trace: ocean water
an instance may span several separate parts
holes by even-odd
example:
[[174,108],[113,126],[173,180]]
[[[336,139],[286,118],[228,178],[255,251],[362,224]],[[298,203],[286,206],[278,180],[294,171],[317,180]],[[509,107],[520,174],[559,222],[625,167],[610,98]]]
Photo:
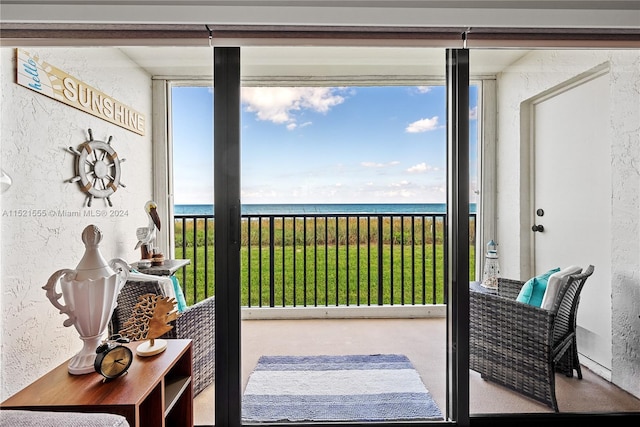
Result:
[[[243,204],[241,207],[241,213],[245,215],[265,215],[272,214],[277,215],[282,214],[286,215],[291,214],[332,214],[336,213],[343,214],[368,214],[372,213],[377,214],[439,214],[446,213],[446,204],[428,203],[424,204]],[[174,205],[174,212],[178,215],[214,215],[214,206],[205,204],[183,204],[185,205]],[[476,213],[476,204],[470,204],[470,209],[471,213]]]

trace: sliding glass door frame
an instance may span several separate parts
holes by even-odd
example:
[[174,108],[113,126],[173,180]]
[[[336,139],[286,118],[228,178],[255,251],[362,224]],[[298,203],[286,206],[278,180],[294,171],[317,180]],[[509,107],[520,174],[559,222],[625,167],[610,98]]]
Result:
[[447,49],[446,54],[447,131],[447,224],[446,228],[447,242],[446,255],[448,260],[446,264],[448,280],[446,281],[447,307],[447,412],[450,419],[457,421],[457,425],[464,426],[469,425],[469,217],[469,52],[465,49]]
[[[214,53],[214,164],[216,235],[215,243],[216,299],[216,343],[215,424],[223,426],[241,426],[241,379],[240,253],[239,241],[240,215],[240,47],[215,47]],[[468,316],[469,250],[468,241],[469,195],[469,118],[468,114],[469,96],[469,55],[466,49],[446,50],[447,111],[448,217],[448,254],[449,264],[447,275],[450,280],[447,285],[447,367],[448,389],[447,416],[461,426],[469,425]]]
[[214,48],[214,210],[216,224],[215,251],[215,278],[216,288],[215,311],[216,315],[215,336],[215,426],[241,426],[241,343],[240,254],[240,96],[240,48],[236,47]]

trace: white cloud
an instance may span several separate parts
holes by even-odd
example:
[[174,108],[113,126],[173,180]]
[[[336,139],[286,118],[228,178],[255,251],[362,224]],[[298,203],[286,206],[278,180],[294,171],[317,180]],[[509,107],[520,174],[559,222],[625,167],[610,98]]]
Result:
[[433,116],[435,117],[422,119],[414,122],[410,124],[405,130],[406,132],[411,133],[419,133],[434,130],[438,128],[438,116]]
[[251,200],[254,202],[259,202],[268,203],[268,201],[275,198],[282,197],[275,189],[270,188],[267,186],[261,185],[263,186],[254,186],[247,188],[241,188],[241,198],[244,200]]
[[379,194],[384,197],[394,199],[402,199],[415,198],[418,193],[419,195],[419,190],[417,186],[409,181],[403,180],[404,181],[390,183],[386,188],[380,190]]
[[422,173],[433,170],[438,170],[427,164],[423,162],[418,164],[417,164],[408,168],[406,172],[413,173]]
[[476,106],[472,108],[471,108],[469,112],[469,120],[477,120],[478,116],[478,107]]
[[366,162],[361,162],[361,166],[368,168],[381,168],[398,165],[401,162],[397,161],[391,161],[386,163]]
[[417,89],[419,93],[427,93],[431,91],[432,87],[428,86],[418,86]]
[[[244,87],[241,96],[246,111],[256,113],[258,120],[270,121],[277,124],[287,124],[287,129],[292,130],[298,127],[295,116],[295,112],[306,109],[317,112],[324,113],[328,112],[331,108],[344,102],[345,98],[339,94],[341,90],[337,88],[309,87]],[[311,123],[306,121],[305,126]]]

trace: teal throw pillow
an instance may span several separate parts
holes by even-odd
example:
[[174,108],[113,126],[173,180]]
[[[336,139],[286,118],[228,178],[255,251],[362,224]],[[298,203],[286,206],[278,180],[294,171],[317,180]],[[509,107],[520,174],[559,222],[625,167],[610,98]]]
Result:
[[550,270],[543,274],[529,279],[522,287],[519,294],[516,299],[517,301],[538,307],[540,307],[546,290],[549,277],[554,273],[560,271],[559,267],[554,269]]
[[186,310],[187,306],[186,302],[181,285],[180,284],[178,278],[172,275],[170,277],[173,283],[174,289],[176,296],[177,306],[178,312],[183,312]]

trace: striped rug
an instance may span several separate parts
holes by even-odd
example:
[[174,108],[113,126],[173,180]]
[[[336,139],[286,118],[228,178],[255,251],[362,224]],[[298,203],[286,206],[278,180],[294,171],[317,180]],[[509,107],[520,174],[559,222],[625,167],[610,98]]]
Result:
[[250,423],[274,422],[334,421],[442,420],[442,413],[426,388],[407,356],[395,354],[377,354],[371,355],[320,356],[262,356],[250,377],[243,396],[242,411],[243,422]]

